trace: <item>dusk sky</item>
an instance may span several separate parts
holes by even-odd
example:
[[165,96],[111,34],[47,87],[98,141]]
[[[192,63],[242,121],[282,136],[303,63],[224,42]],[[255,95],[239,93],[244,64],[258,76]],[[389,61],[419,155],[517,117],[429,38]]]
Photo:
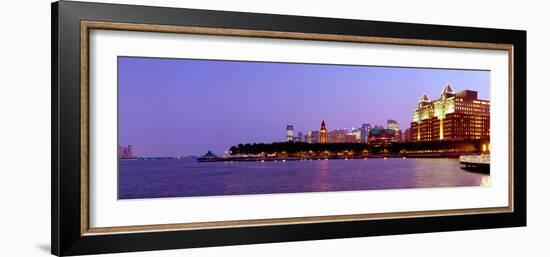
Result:
[[388,119],[395,119],[403,130],[410,127],[413,111],[423,93],[427,93],[431,100],[437,99],[446,84],[450,83],[456,92],[466,89],[476,90],[480,99],[489,99],[490,72],[486,71],[332,65],[224,61],[118,57],[119,145],[132,145],[136,156],[170,156],[203,155],[209,150],[220,156],[233,145],[241,143],[267,143],[285,140],[286,125],[294,125],[295,133],[319,129],[321,120],[325,120],[328,129],[360,127],[362,123],[385,126]]

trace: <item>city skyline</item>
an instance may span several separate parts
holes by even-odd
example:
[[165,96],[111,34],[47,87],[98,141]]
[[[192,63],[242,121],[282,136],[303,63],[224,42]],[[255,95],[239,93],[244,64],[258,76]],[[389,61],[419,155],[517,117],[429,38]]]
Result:
[[119,57],[119,145],[133,145],[137,156],[164,156],[201,155],[210,150],[217,154],[223,154],[230,146],[242,143],[267,143],[284,141],[286,125],[292,125],[295,133],[318,130],[321,119],[327,121],[327,130],[360,128],[363,123],[386,126],[387,120],[395,120],[403,131],[410,126],[413,111],[423,93],[435,99],[447,83],[460,90],[464,89],[477,90],[481,99],[490,99],[489,91],[490,71],[360,66],[277,63]]
[[[372,129],[381,127],[391,129],[397,130],[401,130],[398,123],[394,120],[388,119],[385,125],[367,123],[363,123],[359,126],[355,126],[339,128],[327,128],[325,119],[320,121],[321,126],[316,129],[314,128],[310,128],[303,131],[294,129],[294,125],[290,124],[287,124],[284,139],[284,141],[296,141],[311,142],[307,140],[311,133],[320,133],[324,126],[327,132],[340,132],[351,133],[351,134],[360,132],[364,129],[363,133],[369,134],[367,133]],[[363,143],[365,143],[359,136],[356,141]],[[362,126],[368,126],[368,130],[367,128]],[[389,124],[392,123],[392,125]],[[363,136],[363,134],[360,135]]]

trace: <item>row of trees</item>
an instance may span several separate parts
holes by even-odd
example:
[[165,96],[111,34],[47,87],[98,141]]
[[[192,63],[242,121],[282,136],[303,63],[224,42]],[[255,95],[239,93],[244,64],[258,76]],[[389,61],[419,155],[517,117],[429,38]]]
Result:
[[371,153],[376,154],[381,152],[395,154],[405,151],[410,152],[415,152],[449,150],[469,152],[482,151],[482,144],[488,144],[487,140],[472,140],[456,141],[445,140],[441,141],[413,142],[394,142],[386,145],[378,146],[361,143],[324,143],[287,142],[248,144],[240,144],[236,146],[230,147],[230,155],[241,154],[280,154],[297,155],[301,154],[338,153],[358,154],[365,153]]

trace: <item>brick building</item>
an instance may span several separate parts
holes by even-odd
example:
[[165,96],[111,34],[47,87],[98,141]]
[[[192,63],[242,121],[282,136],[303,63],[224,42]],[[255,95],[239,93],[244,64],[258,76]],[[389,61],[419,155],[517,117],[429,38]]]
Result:
[[478,99],[477,91],[469,90],[465,90],[455,93],[450,85],[446,85],[438,100],[431,101],[425,93],[419,101],[418,107],[414,110],[413,121],[411,124],[411,141],[456,140],[481,139],[489,139],[490,135],[490,101]]

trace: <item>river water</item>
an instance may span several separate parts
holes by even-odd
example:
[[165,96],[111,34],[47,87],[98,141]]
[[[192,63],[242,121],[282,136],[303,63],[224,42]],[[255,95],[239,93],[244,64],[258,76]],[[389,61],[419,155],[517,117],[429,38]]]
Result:
[[490,182],[489,174],[484,174],[467,171],[461,168],[458,159],[388,159],[325,160],[274,162],[238,162],[228,163],[222,162],[200,163],[193,159],[175,160],[119,160],[118,199],[129,199],[171,197],[234,195],[284,193],[392,189],[446,187],[469,186],[488,186]]

